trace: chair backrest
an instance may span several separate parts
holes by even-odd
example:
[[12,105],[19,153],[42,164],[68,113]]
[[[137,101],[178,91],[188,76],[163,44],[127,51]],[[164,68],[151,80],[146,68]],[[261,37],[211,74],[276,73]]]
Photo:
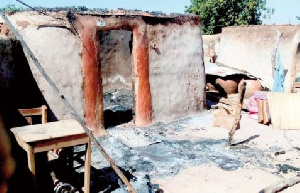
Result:
[[41,122],[42,124],[47,123],[47,106],[45,105],[40,106],[42,107],[27,109],[18,109],[19,111],[25,118],[28,122],[28,123],[32,125],[32,116],[41,116]]

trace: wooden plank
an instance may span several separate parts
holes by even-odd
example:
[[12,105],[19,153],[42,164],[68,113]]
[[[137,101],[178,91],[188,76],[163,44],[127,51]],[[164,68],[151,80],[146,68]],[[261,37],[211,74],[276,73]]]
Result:
[[300,129],[299,115],[300,113],[300,94],[296,93],[274,93],[270,92],[269,94],[268,92],[268,97],[269,109],[271,118],[272,126],[275,129]]
[[238,129],[241,117],[241,114],[243,102],[246,88],[246,83],[245,81],[242,85],[241,89],[239,93],[238,102],[238,104],[236,108],[235,118],[234,123],[231,130],[230,131],[228,135],[229,135],[228,140],[228,146],[231,146],[231,142],[233,138],[233,136],[237,129]]
[[33,108],[29,109],[18,109],[20,113],[24,116],[31,116],[42,115],[42,109],[40,108]]
[[236,101],[232,101],[235,99],[229,98],[231,97],[226,98],[222,97],[223,98],[220,98],[219,102],[229,105],[235,106],[236,104],[237,106],[236,99],[234,100]]
[[84,134],[85,132],[81,126],[77,121],[73,120],[61,120],[63,121],[51,122],[44,124],[31,125],[20,127],[16,127],[11,129],[12,132],[16,135],[20,137],[23,141],[27,143],[30,142],[34,142],[41,141],[54,138],[60,138],[69,136],[73,135]]
[[264,125],[268,124],[270,119],[269,120],[268,110],[267,101],[265,98],[263,101],[262,99],[262,103],[263,115],[263,124],[266,124]]
[[15,135],[16,140],[21,147],[27,152],[30,150],[31,146],[24,141],[23,139],[18,136]]
[[32,125],[32,116],[41,116],[41,123],[43,124],[47,122],[47,107],[46,105],[42,105],[42,106],[38,108],[22,109],[18,109],[19,112],[23,115],[30,125]]
[[233,115],[232,114],[231,115],[229,111],[222,108],[221,108],[219,112],[214,115],[215,120],[214,121],[213,125],[215,126],[213,127],[220,127],[228,129],[231,129],[235,119]]
[[41,142],[41,141],[33,145],[34,149],[33,148],[34,153],[49,151],[53,149],[57,149],[61,148],[74,146],[88,143],[89,139],[86,134],[80,134],[82,135],[78,135],[61,138],[55,139],[51,139],[44,141]]

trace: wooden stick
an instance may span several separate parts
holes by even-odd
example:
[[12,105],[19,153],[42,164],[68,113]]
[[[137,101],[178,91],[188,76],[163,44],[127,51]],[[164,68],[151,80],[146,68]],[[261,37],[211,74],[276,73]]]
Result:
[[280,183],[275,183],[270,186],[265,188],[258,193],[275,193],[280,191],[284,189],[292,186],[300,182],[300,176],[298,173],[298,175],[292,178],[285,180],[278,182]]
[[267,104],[266,99],[263,99],[262,103],[263,115],[263,124],[266,124],[264,125],[268,124],[269,121],[267,109]]
[[42,108],[42,122],[41,120],[42,124],[48,123],[47,122],[47,109],[46,105],[42,105],[41,110]]
[[237,106],[236,110],[235,119],[234,123],[230,132],[229,131],[228,146],[231,146],[231,142],[234,134],[237,129],[240,122],[241,117],[242,103],[243,105],[244,96],[246,88],[246,84],[245,81],[242,85],[241,90],[239,94]]

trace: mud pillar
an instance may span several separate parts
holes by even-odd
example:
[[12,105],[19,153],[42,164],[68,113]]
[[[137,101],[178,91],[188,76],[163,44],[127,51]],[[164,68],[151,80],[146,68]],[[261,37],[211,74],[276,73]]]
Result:
[[136,125],[141,126],[145,126],[151,124],[152,120],[152,105],[150,88],[149,77],[149,64],[148,43],[145,25],[141,25],[133,27],[133,51],[132,55],[133,59],[133,70],[134,92],[134,108],[135,116],[134,120]]
[[98,66],[99,60],[98,62],[100,51],[98,42],[98,33],[95,26],[92,22],[89,26],[89,22],[85,22],[83,29],[82,27],[80,33],[83,43],[82,60],[83,86],[83,90],[84,94],[83,94],[85,106],[85,120],[88,127],[91,127],[96,135],[100,135],[104,130],[103,125],[103,111],[102,92],[101,85],[99,79],[99,70],[102,70]]

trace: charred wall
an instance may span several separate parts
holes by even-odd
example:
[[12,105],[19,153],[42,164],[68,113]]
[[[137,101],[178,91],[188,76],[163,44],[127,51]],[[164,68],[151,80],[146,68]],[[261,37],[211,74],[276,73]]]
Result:
[[131,58],[132,52],[132,38],[133,36],[132,31],[124,30],[111,30],[107,31],[99,31],[100,54],[101,66],[101,71],[99,79],[102,84],[103,92],[104,127],[106,128],[128,122],[133,119],[133,90],[132,83],[133,85],[132,68],[132,62]]
[[102,83],[103,89],[108,91],[110,90],[121,89],[132,90],[132,63],[131,59],[132,45],[132,32],[127,30],[110,30],[108,31],[100,31],[99,34],[100,51],[101,67],[101,73]]

